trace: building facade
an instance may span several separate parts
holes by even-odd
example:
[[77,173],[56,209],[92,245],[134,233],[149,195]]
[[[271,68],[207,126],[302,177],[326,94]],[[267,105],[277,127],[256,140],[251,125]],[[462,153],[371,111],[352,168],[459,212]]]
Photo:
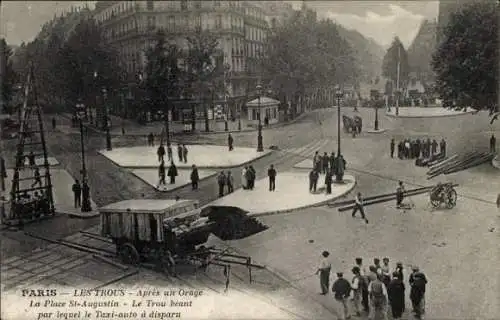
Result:
[[246,1],[97,1],[94,18],[98,25],[102,28],[106,44],[115,49],[132,85],[139,75],[143,75],[146,64],[146,51],[155,44],[155,34],[159,29],[163,29],[167,35],[168,40],[174,42],[182,49],[187,49],[187,42],[186,37],[199,28],[209,31],[217,36],[219,53],[223,56],[223,62],[229,69],[226,80],[227,85],[224,99],[235,100],[239,97],[245,97],[257,81],[258,75],[258,59],[264,50],[264,46],[269,28],[266,18],[265,11],[258,2]]

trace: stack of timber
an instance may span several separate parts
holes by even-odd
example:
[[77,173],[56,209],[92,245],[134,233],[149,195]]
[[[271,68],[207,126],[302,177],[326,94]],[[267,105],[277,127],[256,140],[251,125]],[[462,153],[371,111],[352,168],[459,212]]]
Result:
[[471,152],[473,153],[468,153],[462,156],[455,155],[443,161],[438,163],[431,166],[429,171],[427,174],[429,180],[439,175],[444,174],[449,174],[464,170],[489,162],[496,156],[492,153],[483,153]]
[[415,165],[421,167],[430,166],[433,164],[437,163],[442,160],[445,159],[445,155],[444,153],[441,153],[433,155],[429,158],[419,158],[415,160]]
[[[363,205],[365,206],[392,201],[396,200],[396,192],[374,196],[363,198]],[[404,194],[405,197],[417,195],[426,193],[431,191],[435,186],[427,186],[429,187],[424,187],[408,190]],[[337,210],[340,212],[351,210],[355,207],[355,200],[349,200],[336,203],[331,206],[342,206]],[[457,184],[453,186],[458,186]]]

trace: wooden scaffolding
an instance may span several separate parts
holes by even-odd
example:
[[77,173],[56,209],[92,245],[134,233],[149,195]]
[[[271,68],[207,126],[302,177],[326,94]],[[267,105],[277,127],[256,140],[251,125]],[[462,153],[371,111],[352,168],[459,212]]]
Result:
[[20,128],[18,139],[12,183],[10,194],[10,208],[7,213],[7,216],[2,217],[3,223],[9,225],[22,225],[26,223],[39,220],[42,218],[53,216],[55,212],[52,184],[43,124],[42,110],[38,102],[33,65],[30,65],[25,87],[24,100],[21,111]]

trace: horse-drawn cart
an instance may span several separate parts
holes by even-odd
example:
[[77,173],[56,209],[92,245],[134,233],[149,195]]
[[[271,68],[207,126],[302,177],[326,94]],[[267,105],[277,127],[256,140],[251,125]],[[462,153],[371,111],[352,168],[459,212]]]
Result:
[[[122,201],[100,208],[101,218],[101,235],[110,238],[116,246],[116,253],[124,263],[135,265],[144,262],[151,262],[164,271],[173,265],[178,261],[206,260],[209,250],[203,246],[207,241],[210,235],[213,234],[225,240],[235,237],[244,237],[267,229],[267,227],[248,215],[246,211],[235,207],[206,207],[201,210],[197,200],[164,200],[139,199]],[[251,232],[249,226],[254,226]]]

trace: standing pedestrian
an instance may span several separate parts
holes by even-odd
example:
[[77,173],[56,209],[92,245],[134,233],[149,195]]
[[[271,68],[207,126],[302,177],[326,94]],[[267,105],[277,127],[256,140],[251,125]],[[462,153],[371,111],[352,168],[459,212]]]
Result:
[[361,308],[363,284],[364,280],[360,273],[360,268],[356,266],[352,267],[353,278],[351,282],[351,287],[353,291],[353,304],[355,312],[357,317],[361,317]]
[[56,128],[56,121],[55,117],[52,117],[52,127],[54,131]]
[[241,177],[241,181],[242,187],[244,190],[248,189],[247,171],[248,169],[246,165],[242,170]]
[[373,263],[374,261],[375,272],[377,275],[378,276],[382,275],[382,269],[380,263],[380,259],[378,258],[374,258]]
[[385,257],[382,261],[383,261],[383,265],[381,267],[382,277],[382,281],[386,287],[387,288],[391,280],[391,273],[389,263],[389,258]]
[[150,132],[148,136],[148,146],[154,146],[154,136],[152,132]]
[[337,272],[337,280],[333,283],[332,290],[333,294],[334,292],[334,297],[338,304],[340,309],[343,309],[339,312],[338,312],[340,320],[348,319],[350,318],[348,306],[348,299],[350,295],[351,287],[350,282],[343,278],[343,272]]
[[188,159],[187,161],[188,150],[185,144],[183,144],[182,151],[184,163],[187,163]]
[[369,281],[367,275],[366,269],[363,265],[362,258],[355,258],[356,266],[359,268],[361,277],[364,281],[361,284],[362,305],[365,312],[369,312],[369,304],[368,285]]
[[398,209],[402,207],[403,205],[404,195],[405,189],[402,181],[399,181],[398,186],[396,192],[396,204]]
[[226,181],[228,192],[228,194],[233,192],[234,190],[234,180],[232,174],[231,176],[231,171],[229,171],[227,172]]
[[81,195],[82,191],[81,186],[79,182],[80,181],[76,179],[74,184],[72,185],[72,189],[74,196],[74,207],[76,208],[81,207]]
[[228,145],[229,151],[232,151],[233,149],[233,144],[234,140],[231,134],[229,132],[228,137]]
[[158,160],[158,162],[163,162],[164,160],[165,153],[165,149],[163,145],[164,144],[160,144],[160,145],[157,150]]
[[443,156],[441,157],[446,157],[446,142],[443,137],[440,143],[440,154]]
[[327,251],[323,251],[322,254],[318,268],[316,272],[316,275],[320,274],[319,275],[320,281],[321,295],[325,295],[328,293],[330,280],[331,262],[329,258],[329,252]]
[[420,271],[418,267],[414,266],[413,271],[409,278],[409,282],[411,287],[410,294],[410,298],[412,302],[413,311],[417,319],[420,319],[423,314],[425,314],[425,296],[427,280],[425,275]]
[[177,147],[177,152],[179,160],[179,163],[182,163],[183,161],[183,149],[181,144],[179,143]]
[[368,219],[366,219],[363,205],[363,201],[362,196],[360,192],[358,192],[355,199],[355,205],[352,212],[352,217],[354,218],[357,211],[360,211],[362,218],[366,223],[367,224],[369,223]]
[[335,156],[335,152],[331,152],[329,159],[330,171],[331,169],[332,174],[334,174],[335,170],[335,161],[336,157]]
[[370,300],[370,310],[369,315],[367,319],[374,320],[376,316],[381,317],[385,320],[387,320],[387,311],[388,297],[386,288],[378,276],[374,281],[370,282],[368,288]]
[[253,190],[255,186],[256,175],[256,171],[252,165],[250,165],[248,169],[248,171],[250,174],[250,181],[249,179],[250,185],[250,189]]
[[437,148],[438,144],[436,140],[434,139],[433,138],[431,145],[431,152],[432,152],[431,156],[433,156],[437,154]]
[[175,179],[178,174],[177,168],[176,167],[173,161],[172,161],[167,173],[170,179],[170,184],[175,184]]
[[405,307],[405,286],[402,280],[397,272],[393,272],[393,278],[390,282],[387,288],[388,294],[388,298],[391,309],[393,320],[400,319],[404,311]]
[[417,138],[415,147],[416,149],[416,155],[415,153],[416,158],[420,158],[421,154],[421,142],[419,138],[418,140]]
[[167,143],[167,153],[168,161],[171,162],[173,161],[173,153],[171,143]]
[[321,156],[319,155],[319,151],[316,151],[314,156],[313,159],[313,167],[318,173],[318,175],[321,171]]
[[196,190],[198,189],[199,175],[197,167],[193,163],[192,167],[192,171],[190,177],[191,182],[192,186],[192,190]]
[[403,270],[404,270],[402,262],[397,262],[395,271],[393,272],[396,272],[398,274],[398,278],[402,281],[404,281],[404,275]]
[[430,138],[427,138],[426,143],[426,158],[430,158],[431,156],[431,152],[432,144]]
[[225,176],[223,171],[221,171],[217,179],[219,193],[219,197],[223,197],[224,195],[224,187],[226,183],[226,176]]
[[166,174],[165,165],[164,161],[161,161],[159,168],[159,173],[158,171],[159,177],[158,189],[161,185],[165,186],[166,184],[165,177],[166,179]]
[[395,145],[395,140],[396,139],[392,138],[390,144],[390,155],[392,159],[394,155]]
[[490,139],[490,151],[491,153],[495,153],[496,151],[496,139],[493,133]]
[[326,194],[331,194],[332,192],[333,175],[331,170],[327,168],[326,170],[325,179],[326,190]]
[[309,174],[309,189],[311,193],[316,193],[318,178],[319,180],[319,175],[317,171],[314,169],[313,168]]
[[326,174],[327,170],[328,172],[329,162],[329,158],[327,153],[325,151],[324,154],[321,159],[322,167],[322,172]]
[[275,189],[276,177],[277,173],[274,167],[275,166],[271,164],[269,170],[268,168],[269,186],[269,191],[275,191]]

